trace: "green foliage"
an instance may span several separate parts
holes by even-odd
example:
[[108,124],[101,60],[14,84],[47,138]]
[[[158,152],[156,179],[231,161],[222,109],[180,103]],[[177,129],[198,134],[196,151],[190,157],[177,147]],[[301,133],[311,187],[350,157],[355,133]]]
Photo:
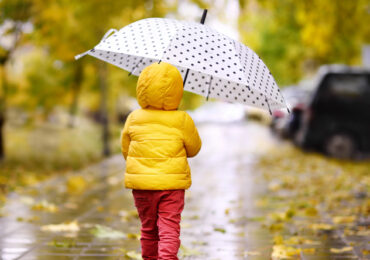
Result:
[[29,20],[32,3],[32,0],[13,0],[9,1],[3,0],[1,1],[0,2],[0,23],[2,23],[6,20],[9,19],[14,21],[18,21],[25,22]]
[[24,58],[24,84],[19,84],[19,93],[15,93],[14,104],[27,110],[30,111],[37,109],[42,109],[46,116],[54,107],[64,105],[67,103],[67,94],[72,84],[71,80],[71,68],[66,66],[60,61],[52,59],[49,55],[41,51],[35,51]]
[[303,76],[315,71],[319,65],[331,63],[360,64],[361,48],[363,44],[370,42],[370,30],[366,21],[370,19],[368,11],[369,6],[367,0],[349,1],[326,1],[316,0],[312,1],[274,0],[269,1],[265,0],[243,1],[239,23],[242,40],[259,54],[271,70],[280,84],[291,84]]

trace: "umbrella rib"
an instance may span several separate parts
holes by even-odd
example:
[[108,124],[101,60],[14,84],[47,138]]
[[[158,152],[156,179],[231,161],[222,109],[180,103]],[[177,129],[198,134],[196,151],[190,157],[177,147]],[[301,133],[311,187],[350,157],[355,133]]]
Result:
[[211,85],[213,80],[213,76],[212,75],[209,82],[208,93],[207,94],[206,101],[208,101],[211,89]]
[[[200,24],[204,25],[207,14],[207,11],[209,10],[205,9],[204,8],[203,13],[201,19]],[[184,79],[183,84],[184,89],[185,87],[185,86],[187,78],[189,71],[189,69],[187,69]]]
[[143,59],[144,61],[144,56],[132,69],[131,73],[130,71],[128,75],[131,76],[133,73],[138,67],[141,62],[142,64]]

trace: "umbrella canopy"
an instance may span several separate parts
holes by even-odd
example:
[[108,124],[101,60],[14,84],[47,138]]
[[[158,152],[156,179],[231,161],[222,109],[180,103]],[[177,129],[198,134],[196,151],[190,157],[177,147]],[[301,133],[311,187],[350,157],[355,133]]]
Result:
[[184,78],[187,71],[189,69],[185,86],[185,90],[208,97],[220,99],[229,102],[236,102],[261,108],[270,111],[286,108],[285,102],[273,77],[266,66],[256,53],[246,46],[216,31],[205,25],[196,23],[162,18],[148,18],[132,23],[118,31],[110,29],[100,43],[92,49],[75,57],[77,59],[87,54],[117,66],[135,75],[139,75],[144,68],[154,62],[162,61],[167,62],[177,67]]

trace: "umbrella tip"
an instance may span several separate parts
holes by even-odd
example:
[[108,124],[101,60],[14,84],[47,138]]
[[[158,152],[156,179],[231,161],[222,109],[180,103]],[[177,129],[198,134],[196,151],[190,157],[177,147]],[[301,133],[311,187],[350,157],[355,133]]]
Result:
[[205,9],[203,11],[202,17],[200,23],[203,24],[204,24],[207,14],[207,11],[209,10]]
[[77,60],[83,57],[89,53],[91,51],[89,50],[85,52],[77,55],[75,57],[74,56],[75,60]]

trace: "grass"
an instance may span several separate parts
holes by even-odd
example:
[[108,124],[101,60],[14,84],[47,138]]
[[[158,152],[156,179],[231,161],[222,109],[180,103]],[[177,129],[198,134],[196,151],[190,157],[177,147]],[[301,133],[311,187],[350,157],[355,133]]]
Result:
[[[0,162],[0,187],[2,196],[8,192],[20,187],[34,184],[44,179],[53,174],[62,174],[67,171],[76,170],[84,167],[91,163],[102,159],[101,129],[99,125],[88,121],[85,121],[74,128],[47,123],[40,123],[36,125],[19,127],[9,126],[5,127],[6,155],[6,159]],[[119,126],[111,126],[111,145],[113,153],[119,151]]]

